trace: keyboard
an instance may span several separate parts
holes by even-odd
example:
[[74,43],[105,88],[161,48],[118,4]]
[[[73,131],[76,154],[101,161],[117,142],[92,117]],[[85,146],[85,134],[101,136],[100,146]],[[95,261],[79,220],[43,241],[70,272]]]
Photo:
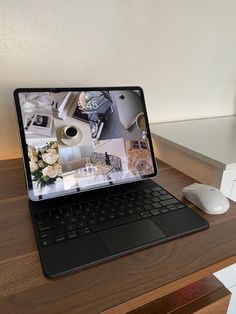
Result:
[[128,223],[158,215],[168,214],[168,212],[177,210],[186,207],[184,204],[170,194],[160,186],[156,186],[151,188],[139,191],[134,191],[118,194],[114,194],[106,197],[94,199],[91,201],[86,201],[75,203],[41,212],[34,216],[36,227],[36,231],[40,239],[41,246],[44,247],[73,239],[78,237],[82,237],[90,234]]

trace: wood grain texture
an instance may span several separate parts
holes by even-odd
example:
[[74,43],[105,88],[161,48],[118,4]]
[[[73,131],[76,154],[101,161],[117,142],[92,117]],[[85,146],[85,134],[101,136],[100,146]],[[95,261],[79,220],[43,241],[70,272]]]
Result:
[[31,218],[30,213],[28,207],[28,201],[26,197],[18,197],[10,199],[8,197],[5,202],[0,202],[0,263],[5,260],[24,254],[30,253],[37,250],[36,243],[34,235],[33,226],[31,222]]
[[[224,296],[223,297],[224,291],[220,291],[221,294],[220,299],[218,295],[218,301],[216,298],[215,302],[212,298],[210,301],[212,303],[203,308],[195,312],[195,314],[207,314],[211,313],[218,314],[227,314],[227,312],[229,305],[231,297],[230,293]],[[216,295],[212,295],[212,297],[216,297]],[[224,288],[222,288],[222,290],[227,290]],[[182,314],[187,314],[185,313],[187,312],[183,313]],[[177,314],[179,314],[178,313],[174,313]],[[180,314],[182,313],[179,313]]]
[[[17,160],[13,159],[13,160],[0,161],[0,201],[6,200],[8,198],[14,198],[18,196],[26,196],[26,192],[25,181],[24,177],[23,164],[21,160]],[[1,207],[1,202],[0,205]]]
[[218,313],[225,313],[225,300],[229,300],[231,293],[225,288],[221,282],[212,275],[208,277],[200,280],[184,287],[176,291],[166,295],[154,301],[142,306],[128,312],[130,314],[142,314],[146,313],[150,314],[163,313],[169,314],[168,313],[180,314],[189,313],[209,313],[210,309],[212,314],[216,312],[212,310],[217,308]]
[[[236,255],[236,233],[235,229],[236,219],[236,205],[231,202],[231,208],[226,214],[214,217],[202,214],[210,223],[210,229],[140,251],[57,280],[47,280],[42,273],[27,202],[21,160],[14,160],[11,169],[11,162],[0,161],[0,177],[5,179],[0,186],[1,191],[0,204],[0,313],[41,313],[47,309],[47,313],[98,313],[106,310],[115,311],[135,299],[142,298],[141,305],[180,288],[209,275],[214,271],[221,269],[234,259]],[[173,194],[181,198],[181,191],[184,186],[193,183],[192,179],[163,163],[160,163],[159,177],[155,180]]]
[[190,284],[195,283],[199,280],[204,279],[217,270],[221,269],[230,265],[236,262],[236,256],[228,258],[207,267],[199,270],[195,272],[164,285],[158,288],[143,294],[119,305],[109,309],[102,312],[104,314],[123,314],[142,306],[143,305],[151,302],[166,295],[185,287]]

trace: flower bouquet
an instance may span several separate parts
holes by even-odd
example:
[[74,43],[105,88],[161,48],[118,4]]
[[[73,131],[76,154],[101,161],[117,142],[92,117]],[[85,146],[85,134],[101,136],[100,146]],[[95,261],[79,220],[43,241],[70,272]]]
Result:
[[62,171],[61,165],[58,153],[58,146],[57,142],[50,142],[45,146],[41,148],[37,148],[31,145],[28,146],[28,154],[29,160],[30,170],[33,180],[37,182],[37,187],[41,188],[47,185],[55,183],[57,178],[61,177]]

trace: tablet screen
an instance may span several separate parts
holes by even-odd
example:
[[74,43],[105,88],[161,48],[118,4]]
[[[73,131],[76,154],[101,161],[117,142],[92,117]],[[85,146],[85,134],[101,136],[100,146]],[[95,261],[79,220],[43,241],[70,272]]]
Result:
[[15,97],[25,160],[25,165],[28,182],[29,195],[32,200],[39,200],[89,190],[151,177],[156,175],[156,169],[142,88],[136,87],[118,88],[50,89],[19,89],[15,91]]

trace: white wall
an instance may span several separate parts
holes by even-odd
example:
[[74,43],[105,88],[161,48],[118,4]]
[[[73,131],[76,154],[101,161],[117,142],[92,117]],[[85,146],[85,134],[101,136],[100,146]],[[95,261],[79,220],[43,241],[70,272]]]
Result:
[[52,86],[63,86],[134,85],[142,85],[145,91],[150,121],[167,121],[203,117],[235,114],[236,66],[236,0],[37,0],[0,0],[0,133],[1,143],[0,158],[10,158],[20,155],[12,96],[13,89],[17,87]]

